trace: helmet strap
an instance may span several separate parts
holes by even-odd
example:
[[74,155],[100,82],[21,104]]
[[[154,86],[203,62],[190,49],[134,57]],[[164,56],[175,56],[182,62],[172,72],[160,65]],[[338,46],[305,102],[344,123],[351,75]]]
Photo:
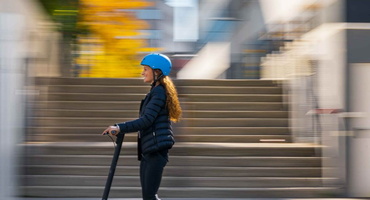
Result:
[[153,89],[155,87],[158,80],[164,76],[163,73],[161,74],[156,78],[156,76],[154,70],[153,71],[152,70],[154,79],[153,84],[152,82],[151,86]]

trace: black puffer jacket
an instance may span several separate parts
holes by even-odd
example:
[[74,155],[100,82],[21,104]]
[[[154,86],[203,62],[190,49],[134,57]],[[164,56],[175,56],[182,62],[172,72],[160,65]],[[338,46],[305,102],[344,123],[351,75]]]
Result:
[[139,116],[139,118],[135,120],[117,124],[120,128],[121,133],[126,133],[139,131],[138,138],[138,154],[140,160],[142,154],[146,154],[154,152],[160,151],[171,148],[175,142],[173,136],[172,128],[168,110],[166,107],[166,93],[165,89],[162,85],[158,85],[151,90],[141,102]]

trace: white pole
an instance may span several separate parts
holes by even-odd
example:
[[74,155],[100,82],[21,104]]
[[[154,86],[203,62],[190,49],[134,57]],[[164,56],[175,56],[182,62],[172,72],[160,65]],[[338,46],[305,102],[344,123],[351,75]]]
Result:
[[18,176],[20,151],[18,147],[19,142],[22,140],[24,127],[24,104],[22,90],[24,79],[23,61],[21,53],[22,48],[21,41],[22,29],[24,24],[22,16],[18,14],[8,12],[9,13],[0,13],[0,164],[0,200],[14,200],[16,197],[18,189],[17,174]]

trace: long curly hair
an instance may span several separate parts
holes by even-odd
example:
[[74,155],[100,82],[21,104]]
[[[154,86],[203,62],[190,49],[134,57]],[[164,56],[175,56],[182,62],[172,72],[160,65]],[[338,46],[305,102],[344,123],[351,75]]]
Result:
[[171,78],[167,76],[163,76],[163,77],[159,79],[160,84],[161,84],[165,87],[166,91],[167,100],[166,101],[166,105],[169,111],[169,116],[171,121],[175,122],[179,122],[182,114],[182,111],[178,97],[178,94],[174,84],[171,79]]

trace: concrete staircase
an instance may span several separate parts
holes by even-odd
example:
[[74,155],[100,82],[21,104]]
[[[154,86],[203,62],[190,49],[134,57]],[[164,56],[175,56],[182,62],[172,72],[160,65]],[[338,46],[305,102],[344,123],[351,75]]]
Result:
[[[161,197],[186,198],[242,198],[265,197],[316,197],[336,194],[339,190],[334,187],[324,187],[322,183],[335,183],[335,178],[321,178],[321,166],[322,158],[319,153],[321,147],[317,145],[291,143],[287,110],[284,105],[281,87],[271,81],[251,80],[175,80],[184,112],[182,121],[174,125],[177,144],[170,152],[170,162],[166,168],[159,194]],[[27,141],[24,145],[26,152],[22,189],[24,196],[33,197],[101,197],[103,191],[114,149],[112,141],[106,136],[99,135],[106,126],[138,117],[139,102],[149,90],[149,86],[143,84],[141,79],[100,79],[78,78],[38,78],[35,83],[41,92],[37,100],[31,102],[33,112],[29,119]],[[136,158],[136,133],[126,134],[110,197],[123,198],[137,198],[141,196],[138,168],[139,164]]]

